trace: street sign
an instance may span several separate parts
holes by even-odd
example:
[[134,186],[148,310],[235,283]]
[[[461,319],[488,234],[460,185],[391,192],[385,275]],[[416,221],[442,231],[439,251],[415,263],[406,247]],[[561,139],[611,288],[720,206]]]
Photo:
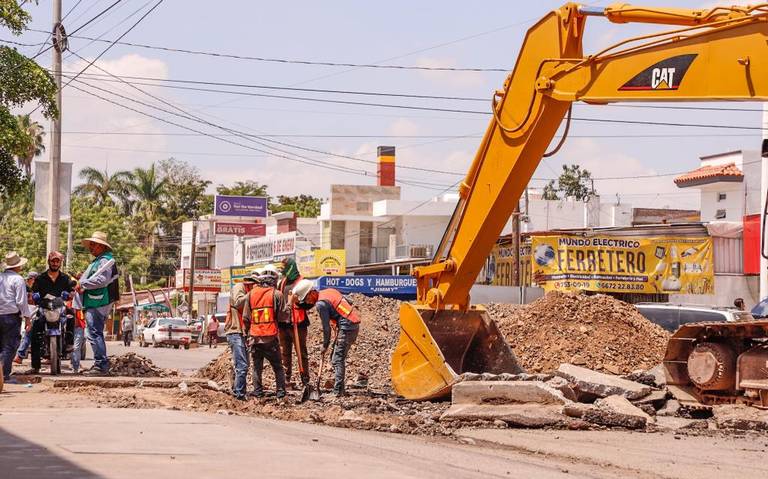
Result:
[[242,236],[253,236],[260,237],[266,235],[266,224],[246,223],[238,223],[216,222],[215,227],[215,234]]
[[267,218],[268,202],[266,197],[217,195],[215,195],[215,216],[234,216],[263,218]]
[[317,279],[316,283],[319,290],[330,288],[336,289],[343,294],[358,293],[368,296],[381,296],[405,300],[411,300],[416,298],[416,291],[417,281],[415,277],[411,276],[367,275],[363,276],[323,276]]

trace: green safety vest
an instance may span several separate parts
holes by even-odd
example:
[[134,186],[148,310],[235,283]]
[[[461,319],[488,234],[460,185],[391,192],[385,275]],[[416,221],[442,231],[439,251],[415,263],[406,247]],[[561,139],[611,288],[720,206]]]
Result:
[[[85,290],[83,293],[83,306],[85,309],[92,308],[96,308],[110,304],[110,300],[108,291],[108,287],[101,288],[90,290]],[[84,274],[85,278],[89,278],[98,271],[100,263],[102,259],[110,260],[114,258],[111,252],[107,251],[92,262],[86,270]]]

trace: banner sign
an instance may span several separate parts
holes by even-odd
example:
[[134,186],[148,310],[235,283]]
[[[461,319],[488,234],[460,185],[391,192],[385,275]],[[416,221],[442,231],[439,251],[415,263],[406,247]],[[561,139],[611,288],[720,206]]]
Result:
[[611,237],[603,236],[587,237],[562,235],[558,236],[534,236],[532,240],[533,262],[533,280],[546,290],[574,291],[579,290],[606,292],[645,293],[714,294],[713,244],[710,237]]
[[215,227],[215,234],[242,236],[255,236],[260,237],[266,235],[266,224],[248,223],[236,223],[216,222]]
[[411,300],[416,298],[416,278],[411,276],[370,275],[372,276],[323,276],[317,279],[317,286],[319,290],[330,288],[336,289],[343,294],[358,293],[368,296],[382,296],[404,300]]
[[296,250],[296,232],[289,232],[267,237],[251,239],[245,241],[245,263],[269,262],[277,258],[293,255]]
[[[496,244],[493,248],[486,267],[486,283],[496,286],[514,286],[516,283],[514,276],[514,263],[516,259],[514,255],[514,249],[511,241],[506,243]],[[523,244],[520,248],[520,278],[522,285],[527,286],[531,284],[531,244]]]
[[215,203],[215,216],[235,216],[250,217],[267,218],[268,204],[267,198],[263,197],[245,196],[236,196],[216,195],[214,199]]
[[[217,269],[195,269],[194,291],[210,291],[215,292],[220,290],[221,284],[221,271]],[[179,290],[189,291],[190,283],[190,270],[186,268],[176,271],[176,288]]]
[[[50,162],[35,161],[35,200],[34,221],[47,221],[49,218],[50,196],[49,191],[49,178]],[[59,219],[63,221],[70,220],[70,207],[72,163],[63,162],[59,164],[59,177],[58,181],[59,189]]]
[[315,271],[315,250],[306,250],[302,251],[297,251],[296,256],[296,262],[301,275],[306,278],[315,278],[321,275]]
[[331,250],[318,250],[314,251],[314,255],[315,265],[314,270],[317,275],[338,276],[343,276],[346,272],[346,252],[342,249],[335,249]]

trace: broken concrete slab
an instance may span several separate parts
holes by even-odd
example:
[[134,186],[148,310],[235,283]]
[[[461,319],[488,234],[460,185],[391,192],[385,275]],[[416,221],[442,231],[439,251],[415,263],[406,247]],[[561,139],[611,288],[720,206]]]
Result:
[[648,395],[653,390],[649,386],[617,377],[570,364],[563,364],[558,368],[557,375],[564,378],[570,382],[572,387],[577,394],[585,394],[603,398],[614,395],[620,395],[628,399],[634,400],[642,398]]
[[43,379],[44,382],[50,382],[54,388],[89,386],[96,386],[106,388],[150,387],[161,388],[177,388],[182,383],[186,383],[188,386],[197,385],[207,389],[214,389],[208,383],[209,381],[205,379],[184,377],[167,377],[163,378],[157,377],[150,378],[128,377],[94,377],[80,376],[66,377],[59,376]]
[[713,407],[714,419],[716,424],[719,429],[733,429],[753,431],[768,431],[768,411],[742,405],[725,405]]
[[518,404],[533,403],[562,405],[568,402],[561,392],[540,381],[470,381],[458,383],[452,387],[452,404],[456,405],[461,404],[487,405]]
[[630,429],[644,429],[648,424],[653,422],[653,418],[643,411],[632,404],[629,400],[622,396],[618,395],[614,395],[596,401],[594,407],[589,409],[584,412],[583,419],[589,422],[605,426],[622,427]]
[[527,404],[486,405],[464,404],[452,405],[441,417],[441,421],[454,420],[473,421],[478,419],[502,421],[511,427],[536,428],[549,427],[564,425],[569,419],[561,413],[561,406],[550,404],[541,404],[531,403]]
[[669,417],[676,416],[680,413],[681,406],[680,402],[674,399],[669,399],[666,403],[662,408],[657,411],[657,416],[667,416]]
[[709,424],[707,420],[682,418],[676,417],[663,416],[661,417],[657,417],[655,426],[659,430],[669,430],[673,431],[680,430],[705,430],[709,428]]
[[562,411],[566,416],[574,418],[582,418],[587,410],[593,408],[593,406],[586,404],[573,402],[563,406]]
[[650,394],[638,400],[632,401],[637,406],[649,405],[658,410],[662,408],[665,404],[669,395],[666,390],[653,390]]
[[547,381],[546,380],[546,384],[551,387],[558,390],[562,393],[565,398],[571,401],[578,401],[577,395],[570,385],[570,383],[565,379],[561,377],[556,376],[551,379]]

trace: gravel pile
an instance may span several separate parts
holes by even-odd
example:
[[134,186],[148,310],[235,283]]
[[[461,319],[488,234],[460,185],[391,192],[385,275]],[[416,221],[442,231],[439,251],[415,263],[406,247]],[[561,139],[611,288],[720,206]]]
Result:
[[531,372],[554,371],[563,363],[569,363],[613,374],[625,374],[640,369],[648,369],[662,362],[669,334],[664,330],[643,317],[634,306],[602,294],[592,295],[552,292],[526,306],[494,304],[488,306],[489,314],[497,323],[525,369]]
[[141,377],[165,377],[178,376],[179,374],[177,370],[158,368],[150,359],[132,352],[117,356],[109,356],[109,362],[110,366],[109,371],[111,375],[116,376]]

